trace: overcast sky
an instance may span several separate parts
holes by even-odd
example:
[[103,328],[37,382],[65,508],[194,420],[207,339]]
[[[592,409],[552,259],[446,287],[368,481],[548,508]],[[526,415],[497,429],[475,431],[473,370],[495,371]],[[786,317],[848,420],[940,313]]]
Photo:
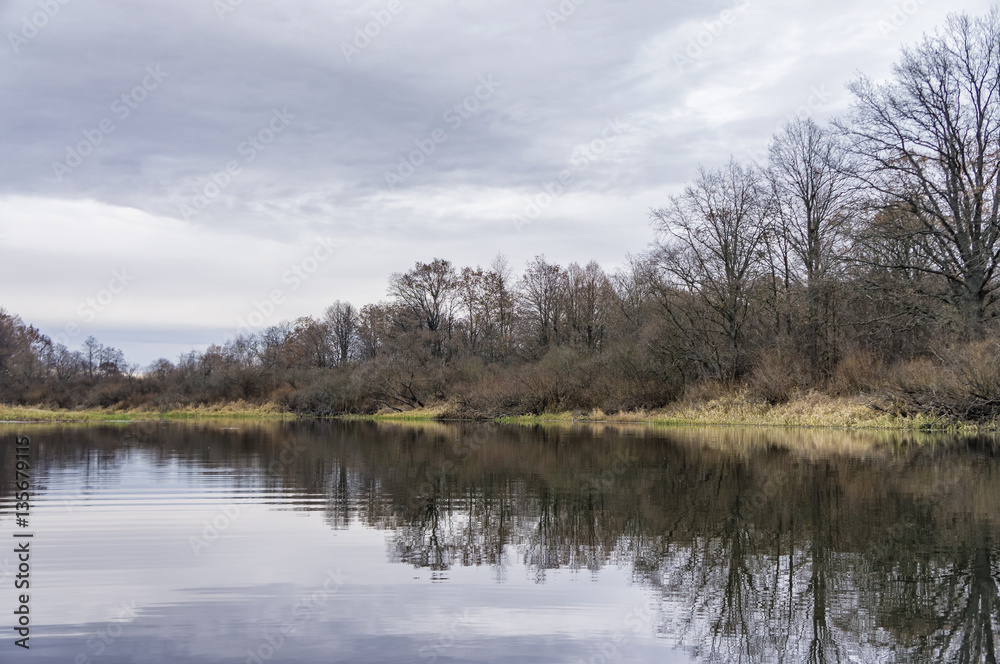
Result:
[[439,256],[459,265],[487,264],[502,251],[518,270],[536,253],[558,262],[596,260],[610,270],[654,240],[647,213],[690,180],[699,165],[720,166],[729,158],[759,159],[777,125],[799,113],[825,121],[848,108],[845,84],[859,72],[886,78],[901,48],[942,23],[948,11],[986,12],[990,3],[966,0],[843,0],[821,3],[738,0],[727,3],[662,0],[375,0],[361,3],[257,0],[172,0],[159,3],[98,0],[0,0],[0,150],[0,253],[4,269],[0,305],[74,349],[91,333],[141,365],[233,336],[241,320],[262,326],[321,312],[335,298],[361,304],[383,299],[388,275]]

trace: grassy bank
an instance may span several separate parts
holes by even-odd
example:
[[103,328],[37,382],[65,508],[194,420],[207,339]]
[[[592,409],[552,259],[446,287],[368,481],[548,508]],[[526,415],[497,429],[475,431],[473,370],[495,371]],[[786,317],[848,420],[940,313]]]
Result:
[[909,430],[946,430],[968,432],[994,430],[996,426],[950,420],[922,415],[910,417],[900,417],[878,409],[858,399],[834,398],[816,394],[809,394],[783,404],[773,405],[748,400],[744,395],[729,396],[701,403],[681,403],[659,410],[606,414],[599,410],[588,413],[561,413],[497,418],[498,422],[528,424],[546,422],[603,422],[642,423],[658,425],[712,425]]
[[[678,403],[659,410],[622,412],[608,414],[598,409],[589,412],[571,411],[496,417],[492,421],[515,424],[568,423],[630,423],[675,426],[704,425],[911,430],[931,430],[969,433],[998,430],[996,423],[971,423],[924,415],[898,416],[879,408],[863,398],[831,397],[817,393],[800,395],[783,404],[773,405],[751,399],[744,393],[737,393],[710,400]],[[347,418],[377,421],[407,421],[475,418],[463,417],[458,409],[447,404],[428,408]]]
[[[589,412],[571,411],[487,418],[470,416],[451,404],[442,404],[400,412],[388,411],[367,415],[340,415],[337,419],[352,421],[380,421],[393,422],[491,419],[499,423],[522,424],[558,423],[629,423],[659,425],[707,425],[952,431],[964,433],[997,431],[997,422],[973,423],[925,415],[897,416],[861,397],[833,397],[811,392],[794,398],[783,404],[773,405],[750,398],[743,392],[702,401],[684,401],[659,410],[605,413],[598,409]],[[0,405],[0,420],[31,422],[90,422],[249,418],[270,419],[294,419],[300,416],[282,411],[277,404],[255,405],[241,402],[163,411],[118,410],[112,409],[64,410]]]
[[39,407],[0,405],[0,421],[37,422],[83,422],[88,423],[134,421],[205,419],[240,419],[244,418],[295,419],[295,414],[284,412],[275,404],[256,405],[240,402],[202,406],[162,411],[103,409],[89,409],[73,410]]
[[450,405],[446,404],[440,404],[432,406],[404,411],[383,411],[373,414],[356,414],[336,415],[336,419],[351,421],[384,421],[393,422],[416,421],[465,420],[483,419],[463,416]]

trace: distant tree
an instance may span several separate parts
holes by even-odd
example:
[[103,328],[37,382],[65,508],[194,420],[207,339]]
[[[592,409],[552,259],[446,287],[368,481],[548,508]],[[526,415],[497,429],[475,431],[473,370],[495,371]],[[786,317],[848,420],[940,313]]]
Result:
[[91,334],[84,342],[82,349],[86,362],[86,369],[87,377],[93,379],[98,372],[100,361],[100,356],[103,349],[103,345],[99,343],[95,337]]
[[539,255],[529,262],[520,283],[520,307],[524,318],[537,346],[543,350],[550,345],[558,345],[561,341],[563,316],[562,303],[562,291],[564,284],[564,272],[560,266],[547,263],[543,255]]
[[513,327],[516,302],[512,271],[504,255],[497,255],[488,269],[467,267],[462,268],[457,279],[457,302],[464,347],[470,353],[490,362],[501,360],[511,353],[513,341]]
[[358,316],[357,336],[362,360],[372,360],[381,353],[392,333],[393,319],[393,310],[391,306],[383,303],[369,304],[362,307]]
[[98,356],[98,372],[100,376],[104,378],[116,376],[127,371],[129,366],[125,359],[123,351],[109,346],[101,346]]
[[176,370],[175,365],[169,360],[165,358],[160,358],[150,364],[146,371],[146,375],[159,381],[166,381]]
[[596,262],[592,261],[582,268],[578,263],[571,263],[565,273],[565,284],[563,290],[564,303],[562,308],[566,313],[568,332],[572,344],[592,350],[598,350],[603,342],[611,306],[610,298],[613,292],[608,277]]
[[457,279],[457,299],[460,307],[462,338],[466,349],[473,355],[482,355],[491,324],[490,315],[490,309],[486,294],[487,284],[486,274],[481,268],[462,267]]
[[492,261],[486,275],[484,297],[489,311],[491,354],[492,360],[502,360],[508,357],[514,348],[514,324],[517,301],[516,287],[513,270],[504,254],[498,254]]
[[392,297],[412,315],[421,329],[428,332],[435,356],[443,355],[444,341],[451,336],[454,319],[454,310],[457,287],[457,279],[455,271],[450,262],[442,259],[435,259],[430,263],[417,262],[414,268],[405,273],[394,273],[390,278],[388,294]]
[[656,293],[661,290],[658,286],[659,275],[655,254],[643,253],[644,254],[626,256],[626,266],[615,272],[611,279],[611,284],[616,296],[616,300],[628,334],[634,338],[649,320],[651,315],[651,306],[655,299]]
[[288,339],[290,356],[293,363],[320,368],[332,367],[335,362],[335,352],[332,342],[331,328],[327,319],[317,320],[311,317],[301,317],[294,322]]
[[325,311],[325,321],[328,328],[335,348],[337,352],[337,365],[342,366],[348,363],[357,340],[358,334],[358,312],[350,303],[337,300]]
[[81,353],[77,351],[71,351],[65,346],[61,344],[55,344],[51,354],[54,377],[60,382],[68,382],[84,372],[85,361]]

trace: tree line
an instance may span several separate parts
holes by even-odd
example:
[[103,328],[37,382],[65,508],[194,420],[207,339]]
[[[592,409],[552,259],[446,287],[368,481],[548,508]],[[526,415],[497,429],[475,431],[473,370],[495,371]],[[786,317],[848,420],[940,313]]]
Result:
[[862,75],[848,85],[854,101],[845,116],[825,125],[808,118],[791,121],[772,137],[766,164],[730,162],[717,168],[702,167],[683,190],[649,212],[658,240],[611,273],[595,263],[559,265],[539,255],[518,271],[501,255],[488,266],[457,266],[439,257],[389,277],[386,300],[359,307],[336,300],[322,315],[296,319],[136,371],[120,354],[90,339],[81,351],[70,351],[10,314],[0,314],[0,397],[6,402],[167,407],[232,400],[273,401],[293,411],[324,414],[411,408],[446,402],[465,415],[493,415],[598,408],[608,411],[659,407],[685,396],[743,388],[753,397],[777,403],[809,389],[835,394],[875,394],[896,409],[990,418],[1000,400],[1000,349],[995,338],[1000,254],[1000,16],[996,8],[982,16],[952,15],[938,31],[902,51],[888,81],[876,82]]

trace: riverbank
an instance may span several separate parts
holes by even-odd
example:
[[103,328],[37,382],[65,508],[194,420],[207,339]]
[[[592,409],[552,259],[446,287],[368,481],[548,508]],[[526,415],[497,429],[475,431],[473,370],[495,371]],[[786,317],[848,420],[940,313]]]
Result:
[[834,397],[812,392],[775,405],[752,399],[742,392],[700,402],[681,402],[662,409],[621,412],[609,414],[597,409],[588,412],[571,411],[537,414],[507,415],[490,418],[475,418],[466,416],[452,405],[439,405],[400,412],[382,412],[377,414],[341,416],[343,419],[379,421],[452,420],[488,419],[499,423],[520,424],[565,423],[631,423],[670,426],[710,425],[717,426],[740,426],[950,431],[965,433],[997,431],[997,422],[982,423],[968,422],[920,414],[909,416],[896,415],[888,408],[861,397]]
[[[549,423],[628,423],[670,426],[706,425],[862,429],[954,431],[964,433],[998,431],[997,422],[967,422],[926,415],[903,416],[895,414],[888,408],[861,397],[832,397],[817,393],[803,394],[783,404],[774,405],[750,398],[743,392],[703,401],[683,401],[659,410],[606,413],[598,409],[589,412],[569,411],[538,414],[503,415],[493,417],[471,416],[452,404],[441,404],[399,412],[395,411],[361,415],[338,415],[333,418],[352,421],[494,421],[500,423],[529,425]],[[276,404],[257,405],[244,402],[231,403],[158,411],[101,409],[71,410],[0,405],[0,420],[30,422],[108,422],[200,419],[300,419],[304,416],[284,411]]]
[[75,410],[40,407],[14,406],[0,404],[0,421],[35,422],[73,422],[94,423],[107,422],[206,419],[297,419],[295,414],[284,412],[275,404],[256,405],[242,402],[208,405],[161,411],[101,409],[85,409]]

